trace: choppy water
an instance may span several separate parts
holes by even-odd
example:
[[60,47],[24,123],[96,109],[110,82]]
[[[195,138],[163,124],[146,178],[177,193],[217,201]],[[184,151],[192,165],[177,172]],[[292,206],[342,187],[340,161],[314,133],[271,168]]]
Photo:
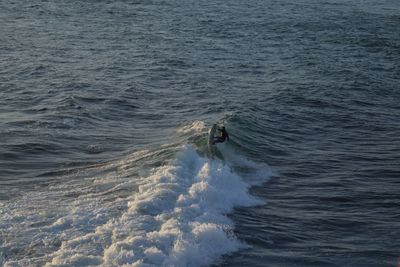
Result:
[[[400,26],[400,3],[394,0],[342,1],[285,0],[265,1],[112,1],[5,1],[0,5],[0,265],[17,266],[211,266],[396,266],[400,253]],[[218,147],[218,157],[210,155],[206,147],[207,130],[214,122],[224,122],[232,140]]]

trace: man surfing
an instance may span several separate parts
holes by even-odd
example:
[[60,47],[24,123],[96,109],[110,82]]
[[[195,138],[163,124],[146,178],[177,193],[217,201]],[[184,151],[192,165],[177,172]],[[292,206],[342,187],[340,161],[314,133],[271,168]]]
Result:
[[220,131],[220,136],[214,138],[213,143],[214,144],[218,143],[222,143],[226,141],[225,140],[229,141],[229,136],[224,126],[221,126],[223,127],[217,130]]

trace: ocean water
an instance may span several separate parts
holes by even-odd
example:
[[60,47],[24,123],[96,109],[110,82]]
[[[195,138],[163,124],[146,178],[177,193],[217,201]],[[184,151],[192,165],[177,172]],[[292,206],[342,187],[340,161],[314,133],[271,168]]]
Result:
[[[1,0],[0,9],[0,266],[372,266],[397,266],[400,254],[400,3],[396,0],[298,0],[200,1],[162,0],[20,1]],[[225,124],[231,139],[210,152],[207,146],[207,131],[215,123]]]

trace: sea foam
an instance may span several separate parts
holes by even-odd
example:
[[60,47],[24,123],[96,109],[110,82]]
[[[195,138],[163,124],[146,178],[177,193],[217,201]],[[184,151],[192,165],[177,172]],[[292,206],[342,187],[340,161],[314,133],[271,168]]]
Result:
[[97,227],[95,232],[64,242],[47,266],[73,265],[78,266],[96,265],[109,266],[206,266],[219,261],[222,255],[231,253],[245,247],[246,244],[238,240],[233,233],[234,223],[226,216],[236,207],[243,207],[264,204],[261,200],[248,193],[249,185],[223,161],[201,157],[191,146],[186,145],[176,160],[169,164],[154,169],[149,176],[142,178],[138,191],[128,202],[126,211],[118,218],[111,219],[106,223]]

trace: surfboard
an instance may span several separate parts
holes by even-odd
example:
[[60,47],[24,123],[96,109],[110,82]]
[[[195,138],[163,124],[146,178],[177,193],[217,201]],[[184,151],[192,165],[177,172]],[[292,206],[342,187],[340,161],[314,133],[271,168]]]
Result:
[[212,149],[210,148],[214,145],[213,144],[215,133],[217,129],[217,124],[213,124],[213,126],[211,127],[209,131],[208,144],[209,149]]

